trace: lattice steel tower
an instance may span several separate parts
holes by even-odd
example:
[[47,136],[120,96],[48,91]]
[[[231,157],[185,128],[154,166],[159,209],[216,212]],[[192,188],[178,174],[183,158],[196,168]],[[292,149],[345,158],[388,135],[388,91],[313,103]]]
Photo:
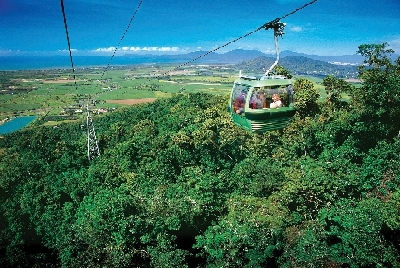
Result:
[[87,153],[89,161],[93,160],[94,159],[99,156],[100,156],[100,153],[97,139],[93,123],[88,104],[87,105],[87,140],[88,138],[87,145]]

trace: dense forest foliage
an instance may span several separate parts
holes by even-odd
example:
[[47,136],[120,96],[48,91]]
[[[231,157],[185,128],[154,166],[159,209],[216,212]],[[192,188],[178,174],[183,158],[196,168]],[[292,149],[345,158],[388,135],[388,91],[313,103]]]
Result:
[[[398,135],[400,128],[400,59],[393,62],[386,56],[393,51],[382,45],[361,45],[358,52],[366,58],[366,64],[359,70],[363,85],[357,88],[331,75],[323,79],[328,95],[324,102],[318,101],[319,93],[310,81],[302,78],[294,82],[297,112],[291,124],[283,130],[257,134],[246,132],[232,123],[226,110],[228,96],[224,97],[201,94],[176,94],[172,98],[125,109],[94,120],[102,155],[91,162],[87,161],[85,127],[80,124],[62,124],[56,127],[36,127],[7,135],[0,140],[0,224],[1,266],[28,267],[394,267],[400,266],[400,142]],[[340,98],[344,92],[352,97],[350,101]]]

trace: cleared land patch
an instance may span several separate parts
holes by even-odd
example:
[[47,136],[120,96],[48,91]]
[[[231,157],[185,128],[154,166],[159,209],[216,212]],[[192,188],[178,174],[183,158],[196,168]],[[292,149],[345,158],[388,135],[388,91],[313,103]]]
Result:
[[112,100],[108,100],[105,102],[110,103],[117,104],[128,105],[132,105],[144,103],[154,102],[157,99],[155,98],[142,98],[140,99],[128,99]]
[[[59,79],[57,80],[43,80],[42,83],[45,84],[58,84],[73,83],[76,81],[74,80],[68,79],[70,80],[64,79]],[[84,81],[82,80],[76,80],[77,83],[80,82]]]

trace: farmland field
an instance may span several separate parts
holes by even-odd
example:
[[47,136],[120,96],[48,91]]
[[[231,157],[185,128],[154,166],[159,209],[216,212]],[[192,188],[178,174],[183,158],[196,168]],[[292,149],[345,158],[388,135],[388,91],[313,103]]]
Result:
[[[230,93],[233,81],[237,78],[237,71],[225,65],[190,65],[176,70],[173,65],[152,65],[146,64],[121,67],[114,67],[107,69],[98,67],[77,69],[74,77],[69,69],[13,71],[0,72],[0,78],[2,82],[0,88],[0,120],[19,116],[34,115],[40,118],[40,122],[47,125],[78,120],[83,120],[85,116],[86,106],[98,116],[107,112],[110,108],[114,109],[123,106],[152,101],[156,99],[168,98],[173,94],[188,94],[200,92],[224,96]],[[320,91],[321,99],[326,96],[321,78],[308,77]]]
[[[32,115],[45,116],[75,114],[77,119],[81,110],[89,103],[90,110],[113,108],[121,106],[144,102],[161,98],[167,98],[176,93],[184,93],[207,92],[213,94],[228,94],[235,78],[233,72],[217,72],[211,75],[203,75],[199,73],[197,66],[190,66],[184,69],[167,72],[175,66],[165,65],[137,65],[125,67],[114,67],[107,70],[103,68],[84,68],[76,70],[74,78],[70,70],[58,69],[59,70],[15,71],[0,72],[1,85],[0,92],[0,120],[22,115]],[[160,76],[168,72],[170,76]],[[212,66],[213,70],[219,66]]]

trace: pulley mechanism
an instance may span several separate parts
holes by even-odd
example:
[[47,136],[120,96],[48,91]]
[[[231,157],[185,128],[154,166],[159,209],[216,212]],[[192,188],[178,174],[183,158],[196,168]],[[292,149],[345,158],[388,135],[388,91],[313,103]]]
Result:
[[284,33],[283,31],[286,24],[282,22],[281,23],[279,18],[276,19],[263,25],[262,27],[266,30],[273,29],[274,31],[274,36],[276,55],[276,59],[275,61],[269,69],[268,69],[264,75],[266,76],[270,75],[269,74],[278,63],[279,61],[279,54],[278,37],[282,37]]
[[285,26],[286,26],[286,23],[280,22],[280,18],[277,18],[272,21],[267,23],[262,26],[265,30],[273,29],[274,31],[274,36],[277,37],[282,37],[284,33],[283,31]]

